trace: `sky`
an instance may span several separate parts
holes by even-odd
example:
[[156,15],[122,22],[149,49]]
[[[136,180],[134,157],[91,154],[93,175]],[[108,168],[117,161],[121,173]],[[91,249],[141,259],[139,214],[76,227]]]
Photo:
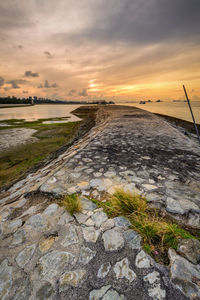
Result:
[[161,99],[165,100],[184,99],[182,85],[185,84],[191,100],[200,100],[200,0],[83,0],[79,1],[69,0],[0,0],[0,96],[14,95],[18,97],[34,96],[65,100],[85,100],[102,99],[118,101],[153,100]]

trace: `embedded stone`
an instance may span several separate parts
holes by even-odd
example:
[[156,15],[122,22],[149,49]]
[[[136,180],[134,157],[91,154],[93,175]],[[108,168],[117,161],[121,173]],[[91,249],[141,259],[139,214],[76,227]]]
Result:
[[65,212],[60,218],[58,222],[58,225],[64,225],[74,220],[74,218],[67,212]]
[[86,276],[86,271],[84,269],[80,269],[78,270],[72,271],[64,273],[60,278],[60,290],[61,292],[67,290],[69,286],[76,287],[80,286],[80,285],[84,280]]
[[81,190],[86,190],[90,188],[90,186],[89,182],[85,181],[83,181],[77,184],[77,185],[80,189]]
[[90,218],[84,223],[83,222],[84,225],[89,226],[94,226],[95,225],[94,221]]
[[167,204],[166,210],[169,212],[174,213],[180,214],[183,215],[185,211],[183,209],[178,201],[179,200],[174,200],[173,198],[169,197],[167,199],[166,205]]
[[130,282],[131,282],[137,277],[134,271],[129,268],[129,262],[127,258],[124,258],[124,259],[116,263],[113,269],[115,273],[117,279],[121,278],[125,278],[126,279]]
[[101,224],[100,230],[103,231],[103,232],[113,228],[115,225],[114,219],[108,219],[108,220]]
[[9,266],[8,263],[7,259],[5,259],[1,262],[0,267],[0,299],[4,300],[8,299],[8,294],[9,296],[10,289],[12,285],[12,267]]
[[129,248],[134,249],[140,249],[141,247],[141,237],[138,233],[133,230],[130,229],[124,232],[123,233],[125,239]]
[[105,231],[102,236],[102,238],[104,242],[104,247],[106,251],[116,251],[122,249],[124,246],[124,241],[123,236],[120,232],[115,229],[110,229],[112,230]]
[[56,237],[54,236],[50,236],[46,238],[44,238],[42,239],[39,244],[39,249],[41,252],[45,252],[50,249],[53,244],[55,241]]
[[111,268],[111,264],[108,262],[103,264],[102,264],[99,269],[97,275],[98,278],[105,278],[106,276],[109,272]]
[[185,295],[191,299],[199,299],[200,297],[200,291],[199,287],[200,281],[200,266],[198,265],[194,265],[184,258],[176,254],[175,250],[171,249],[169,249],[168,253],[170,261],[170,276],[172,281]]
[[106,171],[108,172],[104,173],[104,176],[110,178],[116,176],[116,172],[112,171]]
[[67,232],[64,239],[62,240],[61,245],[64,247],[66,247],[70,245],[77,244],[79,241],[78,236],[76,231],[76,227],[73,225],[69,225],[67,229]]
[[17,288],[17,292],[14,297],[14,298],[11,299],[16,300],[26,300],[30,298],[32,290],[32,285],[30,280],[29,277],[27,277],[23,280],[22,278],[22,283],[20,287]]
[[89,242],[96,243],[97,240],[99,236],[100,232],[99,230],[95,230],[95,228],[93,227],[87,227],[82,229],[84,238],[86,242]]
[[131,225],[130,221],[126,218],[122,216],[118,216],[120,217],[116,217],[114,218],[115,226],[123,229],[128,229]]
[[144,251],[142,250],[137,254],[135,263],[138,268],[150,268],[150,261],[148,257]]
[[51,296],[53,292],[53,288],[52,285],[48,282],[46,283],[37,291],[36,296],[38,300],[48,300]]
[[96,251],[94,251],[87,247],[83,246],[81,249],[80,253],[79,262],[83,264],[84,265],[85,265],[91,261],[95,256],[96,255]]
[[100,227],[102,223],[103,223],[108,219],[107,215],[103,212],[101,211],[97,211],[99,212],[95,212],[91,217],[91,218],[94,222],[96,227]]
[[97,208],[97,205],[90,200],[86,199],[88,198],[83,197],[82,199],[81,197],[81,203],[82,209],[92,211]]
[[88,215],[81,213],[74,213],[74,216],[79,224],[84,224],[87,220],[89,217]]
[[160,275],[157,271],[153,271],[155,272],[150,273],[144,277],[144,281],[148,283],[149,283],[150,287],[148,288],[148,292],[149,296],[156,300],[157,299],[161,300],[165,300],[166,298],[166,291],[163,289],[161,289],[160,280]]
[[106,292],[110,289],[111,285],[106,285],[108,286],[103,286],[103,287],[97,290],[97,289],[91,291],[89,295],[89,300],[100,300]]
[[75,262],[75,256],[70,253],[63,251],[53,251],[48,253],[39,259],[38,268],[39,273],[42,279],[47,281],[52,279],[62,272],[64,268]]
[[52,216],[55,215],[55,214],[57,211],[59,207],[57,204],[53,203],[54,204],[51,204],[45,209],[43,213],[48,216]]
[[12,232],[16,231],[18,228],[22,226],[22,220],[20,219],[12,221],[8,224],[8,229]]
[[191,262],[194,264],[198,264],[200,261],[200,243],[198,240],[194,239],[183,239],[179,242],[178,246],[177,251],[181,254]]
[[127,299],[122,295],[119,295],[115,290],[111,289],[104,295],[105,296],[101,299],[104,300],[123,300]]
[[32,227],[33,230],[40,232],[42,232],[48,229],[48,225],[46,220],[43,218],[41,214],[37,214],[32,216],[26,221],[25,225],[28,226]]
[[24,250],[21,251],[16,258],[16,261],[19,267],[24,268],[26,265],[31,259],[33,255],[36,248],[36,246],[34,243],[33,245],[25,247]]
[[200,213],[200,209],[194,202],[187,200],[180,199],[179,202],[182,208],[185,212],[191,211],[195,212]]
[[142,185],[145,189],[149,191],[157,189],[157,186],[149,184],[142,184]]
[[25,230],[21,229],[20,229],[16,231],[13,236],[12,243],[11,241],[11,246],[18,246],[22,244],[26,241],[26,234]]

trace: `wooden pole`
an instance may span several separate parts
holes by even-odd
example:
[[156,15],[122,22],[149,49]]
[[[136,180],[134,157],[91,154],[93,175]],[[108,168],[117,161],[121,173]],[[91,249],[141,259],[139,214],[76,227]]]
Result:
[[183,84],[183,87],[185,94],[188,104],[192,117],[194,125],[198,139],[200,145],[200,137],[199,133],[195,120],[192,109],[190,103],[186,90],[185,86]]

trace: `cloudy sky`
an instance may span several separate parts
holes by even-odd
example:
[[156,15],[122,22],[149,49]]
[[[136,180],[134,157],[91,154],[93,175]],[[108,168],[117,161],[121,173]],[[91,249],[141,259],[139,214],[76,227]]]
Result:
[[64,99],[109,99],[120,100],[161,99],[166,100],[183,98],[182,84],[185,84],[188,89],[190,97],[194,100],[200,100],[200,0],[83,0],[79,1],[69,0],[0,0],[0,96],[7,95],[13,95],[24,97],[28,95]]

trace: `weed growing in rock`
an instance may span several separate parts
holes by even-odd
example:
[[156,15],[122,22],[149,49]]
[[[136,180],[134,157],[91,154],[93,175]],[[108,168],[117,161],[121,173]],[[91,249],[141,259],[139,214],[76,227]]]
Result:
[[108,198],[107,202],[101,202],[93,200],[99,206],[103,207],[104,211],[111,217],[115,217],[121,215],[127,217],[132,224],[132,228],[136,231],[142,236],[144,249],[154,257],[158,262],[168,263],[168,257],[167,253],[169,248],[177,249],[178,241],[183,238],[185,239],[190,238],[198,238],[191,234],[187,231],[183,229],[178,225],[171,222],[165,218],[160,216],[159,211],[156,209],[149,207],[146,198],[140,195],[133,193],[128,193],[121,190],[117,190],[114,194]]
[[60,203],[61,207],[62,205],[72,216],[75,213],[80,212],[82,210],[81,203],[80,199],[78,195],[74,193],[75,194],[67,195]]

